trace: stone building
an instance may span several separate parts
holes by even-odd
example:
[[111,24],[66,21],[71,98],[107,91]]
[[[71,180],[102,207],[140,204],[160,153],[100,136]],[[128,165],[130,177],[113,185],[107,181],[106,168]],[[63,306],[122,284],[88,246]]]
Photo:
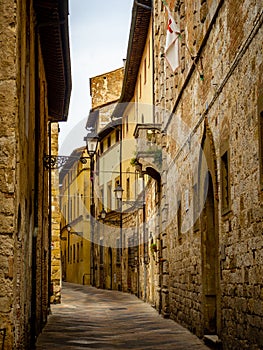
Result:
[[[118,288],[117,275],[121,276],[120,272],[110,270],[109,266],[116,266],[117,253],[113,246],[108,250],[104,249],[105,245],[109,246],[101,236],[102,232],[98,218],[103,207],[103,201],[110,201],[110,197],[101,198],[102,188],[108,184],[103,180],[107,175],[97,177],[98,170],[101,166],[98,157],[104,158],[104,154],[108,154],[102,162],[112,162],[117,153],[109,152],[108,148],[118,149],[120,134],[118,126],[112,129],[111,116],[120,95],[122,84],[124,67],[90,78],[90,92],[92,100],[92,107],[86,125],[87,130],[95,129],[100,134],[100,143],[98,149],[98,153],[93,162],[84,148],[74,150],[60,172],[61,196],[60,205],[62,213],[61,228],[60,226],[61,238],[62,278],[69,282],[94,285],[98,287]],[[115,264],[109,263],[110,257],[114,259]],[[94,213],[93,197],[96,201]],[[110,273],[106,277],[106,271]]]
[[68,33],[68,14],[67,1],[21,1],[3,0],[0,4],[1,17],[0,22],[1,53],[0,57],[0,111],[1,128],[0,133],[0,261],[1,268],[0,309],[0,341],[3,349],[29,349],[32,345],[47,319],[50,301],[49,301],[51,281],[50,276],[50,259],[51,231],[49,227],[48,194],[48,173],[44,167],[44,157],[49,153],[48,140],[48,123],[67,119],[71,85]]
[[170,113],[157,114],[157,122],[162,124],[161,131],[164,139],[163,148],[161,219],[161,241],[163,262],[162,313],[186,326],[200,337],[210,334],[218,336],[222,342],[223,349],[259,349],[263,347],[262,308],[262,209],[262,66],[263,62],[262,39],[262,5],[260,1],[166,1],[181,30],[180,65],[174,74],[163,57],[167,25],[167,15],[161,1],[154,1],[154,60],[155,64],[154,105]]
[[84,146],[74,150],[68,158],[60,172],[60,185],[61,183],[60,194],[61,221],[60,228],[61,248],[62,270],[62,277],[64,281],[86,285],[92,284],[93,265],[91,253],[90,207],[90,160]]
[[[154,219],[157,201],[151,199],[155,197],[156,182],[152,175],[157,172],[153,168],[153,158],[156,151],[161,153],[161,148],[157,149],[147,137],[152,132],[156,131],[156,125],[154,121],[153,94],[153,39],[152,30],[153,20],[149,1],[143,1],[141,6],[135,1],[132,11],[132,18],[121,97],[113,114],[122,115],[122,127],[123,131],[122,142],[122,182],[123,194],[122,198],[123,222],[122,290],[131,292],[154,305],[158,304],[154,295],[159,287],[157,283],[157,274],[160,267],[157,253],[151,249],[156,243],[158,229],[154,223]],[[125,175],[131,171],[135,172],[132,180]]]
[[[148,216],[138,218],[135,230],[139,231],[141,222],[146,223],[147,236],[150,240],[148,246],[158,251],[150,254],[150,265],[145,266],[145,249],[138,249],[138,258],[141,264],[137,287],[131,287],[131,291],[154,304],[163,315],[177,321],[207,341],[220,342],[223,349],[259,349],[263,348],[262,249],[263,245],[262,228],[262,72],[263,57],[262,44],[262,6],[258,0],[227,1],[222,0],[182,1],[166,1],[168,6],[180,29],[179,48],[179,66],[174,73],[167,63],[164,54],[168,19],[163,2],[156,0],[152,2],[146,0],[134,3],[131,32],[124,76],[123,90],[130,93],[121,96],[118,104],[134,102],[133,94],[140,85],[140,66],[143,51],[148,45],[144,41],[142,51],[137,57],[132,47],[132,39],[138,28],[143,35],[147,32],[140,21],[135,21],[140,11],[144,11],[144,19],[148,16],[152,18],[151,32],[153,43],[153,89],[151,95],[154,108],[153,120],[147,121],[138,119],[134,136],[138,139],[137,160],[145,172],[149,159],[142,155],[150,134],[154,134],[154,144],[161,149],[161,167],[154,172],[158,186],[154,188],[154,181],[149,182],[149,188],[146,192],[146,211]],[[117,106],[114,112],[125,118],[125,110]],[[122,270],[122,281],[129,279],[127,268]],[[154,232],[158,235],[152,240],[149,232]],[[159,265],[154,267],[154,257]],[[130,69],[135,65],[138,71]]]
[[[102,210],[110,211],[115,210],[117,205],[113,192],[116,185],[120,181],[119,164],[121,137],[122,132],[120,122],[112,119],[112,114],[120,97],[123,80],[124,67],[90,78],[90,92],[92,100],[92,109],[88,118],[86,128],[93,129],[98,133],[99,139],[98,149],[95,161],[95,165],[94,182],[95,192],[94,228],[95,234],[93,238],[94,250],[94,285],[98,287],[110,289],[121,289],[122,279],[121,273],[120,246],[120,232],[117,226],[101,221],[100,217]],[[110,220],[118,223],[119,219],[118,215]]]
[[[51,239],[50,272],[49,271],[50,279],[50,303],[61,303],[62,274],[61,253],[60,244],[61,246],[60,235],[61,212],[60,208],[59,185],[59,170],[57,166],[53,168],[48,169],[49,175],[49,218],[50,222],[49,223]],[[50,124],[51,130],[49,128],[49,133],[51,133],[51,139],[49,136],[49,142],[50,154],[54,157],[58,157],[58,146],[59,124],[55,122]]]

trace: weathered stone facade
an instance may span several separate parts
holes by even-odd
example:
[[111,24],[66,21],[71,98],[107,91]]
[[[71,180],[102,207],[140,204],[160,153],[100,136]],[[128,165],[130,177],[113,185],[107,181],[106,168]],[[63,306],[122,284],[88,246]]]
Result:
[[0,4],[0,39],[1,43],[0,54],[0,188],[0,338],[1,349],[30,349],[47,319],[49,308],[49,275],[48,277],[50,246],[48,231],[48,175],[44,168],[44,157],[48,152],[48,137],[47,128],[50,115],[51,100],[47,88],[47,66],[43,56],[43,35],[47,32],[43,28],[40,36],[37,26],[40,22],[41,8],[36,6],[37,1],[21,1],[3,0]]
[[[140,127],[137,155],[142,165],[140,175],[145,175],[145,207],[137,210],[122,227],[123,231],[118,227],[119,213],[113,212],[105,218],[117,222],[115,229],[118,240],[122,239],[122,258],[117,260],[117,250],[106,242],[102,232],[105,227],[99,226],[101,210],[108,205],[107,209],[114,209],[113,200],[108,204],[104,202],[120,179],[116,175],[112,184],[101,175],[109,169],[100,165],[96,171],[104,180],[98,183],[96,195],[97,240],[95,247],[95,286],[106,288],[117,288],[134,293],[154,305],[165,316],[178,321],[200,337],[215,335],[221,339],[223,349],[262,349],[263,342],[262,223],[263,133],[262,129],[263,99],[262,5],[259,0],[226,1],[222,0],[182,1],[166,1],[181,30],[180,47],[180,65],[174,74],[163,57],[167,27],[167,14],[161,1],[153,1],[152,21],[144,21],[150,4],[145,0],[134,7],[131,43],[134,49],[127,58],[126,69],[136,68],[137,76],[125,76],[120,102],[149,102],[153,98],[155,115],[148,115],[147,126],[141,112],[134,120]],[[110,123],[111,130],[106,128],[119,94],[113,93],[111,85],[106,84],[107,75],[92,78],[93,111],[100,111],[87,122],[88,127],[96,126],[101,138],[101,144],[98,152],[99,161],[116,165],[123,150],[118,144],[119,153],[111,152],[120,139],[114,132],[116,125]],[[162,148],[162,161],[159,169],[147,166],[147,158],[143,164],[143,150],[153,144]],[[147,62],[154,62],[153,77],[153,89],[149,86],[143,91],[143,78],[147,76]],[[122,129],[132,121],[133,112],[129,113],[125,111]],[[148,140],[147,128],[156,131],[157,139],[153,142]],[[148,38],[153,43],[154,60],[149,59]],[[127,165],[127,157],[122,163],[123,175]],[[132,250],[128,243],[131,237],[134,241]],[[153,24],[153,38],[149,34]],[[124,198],[128,191],[124,184]]]
[[98,108],[102,108],[105,105],[111,104],[118,101],[121,93],[122,84],[123,78],[124,68],[120,68],[113,71],[109,72],[90,78],[90,93],[92,100],[92,109],[94,110]]
[[[165,45],[166,19],[161,2],[155,1],[154,13],[163,15],[155,16],[155,104],[174,114],[165,120],[159,120],[166,135],[166,144],[163,151],[162,196],[162,254],[166,261],[163,267],[163,285],[162,312],[186,326],[199,336],[206,334],[218,334],[225,349],[260,349],[263,345],[262,320],[262,243],[262,188],[260,182],[260,139],[259,130],[262,102],[262,7],[259,1],[181,1],[177,7],[175,2],[168,1],[170,9],[178,9],[173,13],[182,30],[181,59],[179,69],[173,75],[161,55]],[[204,74],[204,80],[200,79],[200,74]],[[195,59],[191,58],[188,48]]]
[[[58,168],[49,170],[51,171],[51,201],[49,210],[51,210],[51,267],[50,276],[51,280],[50,301],[52,303],[60,303],[61,299],[62,276],[61,269],[61,250],[60,231],[61,215],[59,195],[59,172]],[[58,143],[59,127],[58,123],[51,123],[51,154],[58,157]]]
[[[96,157],[95,166],[96,172],[94,177],[95,197],[95,215],[94,230],[94,276],[93,283],[96,287],[119,290],[122,290],[122,263],[117,245],[117,239],[120,243],[120,233],[119,224],[113,225],[99,220],[102,209],[110,212],[115,209],[114,201],[112,197],[116,179],[121,175],[115,174],[113,170],[118,173],[118,168],[112,169],[118,164],[121,134],[121,129],[119,123],[115,123],[112,119],[113,113],[121,93],[123,79],[124,67],[120,68],[103,74],[90,79],[92,103],[92,110],[97,112],[96,119],[92,119],[91,114],[87,121],[87,127],[94,127],[100,138],[98,149],[98,157]],[[111,186],[112,191],[109,193],[108,187]],[[115,217],[116,223],[120,219]]]
[[[139,124],[137,157],[147,175],[147,161],[143,163],[143,151],[149,144],[145,130],[155,128],[158,136],[155,142],[158,147],[162,147],[162,166],[153,174],[153,169],[148,173],[153,175],[153,179],[147,178],[145,212],[145,217],[139,209],[130,222],[135,222],[134,235],[138,240],[135,252],[126,247],[123,251],[122,289],[133,293],[153,304],[165,316],[178,321],[200,337],[215,335],[221,340],[223,349],[259,349],[263,348],[262,248],[263,244],[262,231],[262,138],[263,93],[262,72],[263,62],[262,39],[262,5],[256,0],[233,1],[213,0],[191,1],[166,1],[181,30],[180,45],[180,66],[173,74],[164,57],[167,23],[167,16],[163,2],[155,0],[152,14],[153,26],[154,60],[153,103],[155,107],[155,114],[151,124]],[[121,102],[137,102],[135,96],[140,96],[142,69],[142,52],[128,52],[123,90]],[[135,21],[146,16],[140,13],[136,3],[133,15],[133,24],[140,26],[140,35],[147,35],[146,23]],[[135,67],[139,70],[137,77],[128,77],[126,72]],[[130,45],[137,32],[133,25]],[[130,263],[135,255],[137,263]],[[148,4],[142,5],[146,13]],[[138,49],[139,44],[135,43],[134,49]]]
[[[40,250],[34,261],[34,273],[32,269],[32,246],[40,247],[39,242],[43,239],[44,249],[48,250],[47,237],[43,232],[47,232],[47,221],[38,220],[39,214],[44,214],[47,218],[47,207],[40,205],[47,200],[47,179],[40,164],[42,158],[35,164],[37,158],[43,154],[46,147],[47,132],[45,127],[47,120],[44,86],[40,88],[43,103],[40,107],[42,115],[36,137],[44,142],[40,143],[37,155],[34,140],[35,117],[33,111],[35,107],[35,101],[33,97],[29,100],[30,89],[34,88],[35,76],[33,72],[29,75],[29,66],[34,64],[35,59],[33,36],[30,40],[33,48],[29,49],[29,44],[21,40],[27,31],[33,31],[33,18],[32,7],[27,7],[25,3],[21,1],[16,4],[12,1],[3,1],[1,5],[1,34],[3,42],[1,60],[1,172],[1,230],[1,305],[0,324],[6,333],[3,339],[4,349],[8,349],[28,347],[32,324],[29,318],[34,318],[36,327],[36,334],[40,330],[40,324],[47,318],[47,270],[39,261],[44,258],[44,250]],[[33,289],[32,280],[43,281],[44,289],[35,286],[35,295],[31,295]],[[43,63],[40,58],[39,65],[39,74],[41,81],[45,82]],[[33,299],[35,303],[34,314],[31,313]],[[36,304],[36,295],[38,295],[38,301]],[[38,317],[43,314],[42,320]],[[27,16],[31,19],[28,23]],[[40,203],[37,209],[36,203]],[[40,181],[41,177],[45,181]]]

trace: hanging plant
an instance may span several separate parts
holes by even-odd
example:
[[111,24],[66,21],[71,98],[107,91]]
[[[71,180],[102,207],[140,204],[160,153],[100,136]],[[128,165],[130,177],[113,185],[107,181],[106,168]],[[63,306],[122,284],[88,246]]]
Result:
[[134,166],[138,165],[138,160],[134,157],[135,158],[131,158],[130,163],[133,167]]
[[157,244],[156,243],[152,243],[151,246],[151,251],[153,252],[157,252]]

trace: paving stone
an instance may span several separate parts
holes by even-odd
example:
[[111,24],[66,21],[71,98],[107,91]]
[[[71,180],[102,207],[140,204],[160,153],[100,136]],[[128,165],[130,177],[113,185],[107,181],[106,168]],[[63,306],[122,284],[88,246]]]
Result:
[[139,299],[133,295],[115,291],[103,290],[99,290],[93,287],[64,283],[62,290],[62,303],[52,306],[48,322],[38,339],[36,345],[36,350],[65,349],[65,350],[74,349],[139,349],[143,350],[150,349],[202,350],[208,349],[201,340],[184,328],[175,322],[169,319],[165,319],[154,309],[148,304]]

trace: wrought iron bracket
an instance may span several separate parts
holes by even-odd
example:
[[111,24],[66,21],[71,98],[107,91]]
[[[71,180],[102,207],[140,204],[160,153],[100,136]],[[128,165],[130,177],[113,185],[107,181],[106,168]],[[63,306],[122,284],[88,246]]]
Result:
[[79,157],[65,156],[46,155],[45,155],[43,159],[44,167],[47,169],[57,169],[63,167],[67,161],[69,159],[76,158],[74,159],[79,160]]

